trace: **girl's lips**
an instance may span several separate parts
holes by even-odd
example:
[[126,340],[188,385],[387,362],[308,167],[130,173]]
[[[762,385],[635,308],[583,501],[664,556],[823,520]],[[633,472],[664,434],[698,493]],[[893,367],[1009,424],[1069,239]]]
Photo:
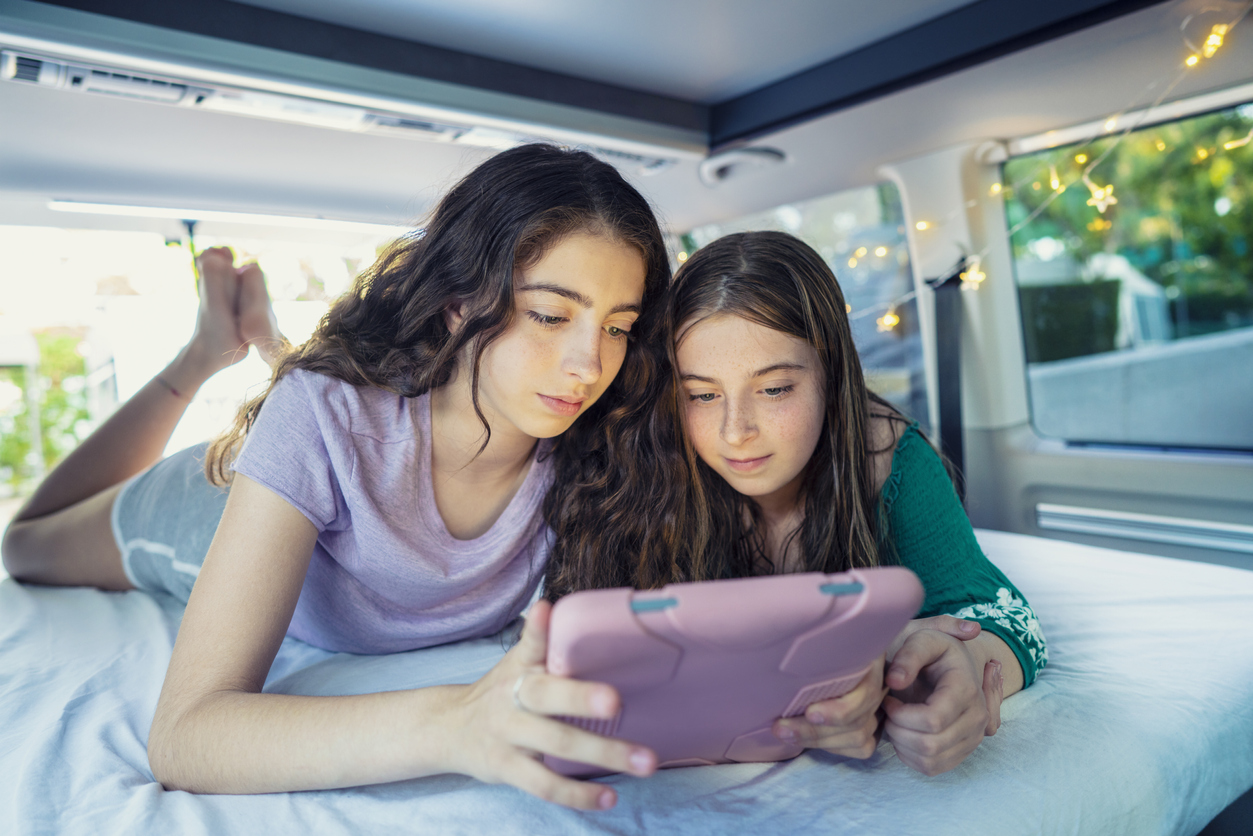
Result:
[[572,416],[577,414],[581,408],[584,399],[570,401],[541,394],[538,396],[544,404],[551,410],[556,413],[563,416]]
[[724,460],[731,469],[741,473],[750,472],[764,465],[766,461],[770,458],[770,455],[751,459],[737,460],[724,457]]

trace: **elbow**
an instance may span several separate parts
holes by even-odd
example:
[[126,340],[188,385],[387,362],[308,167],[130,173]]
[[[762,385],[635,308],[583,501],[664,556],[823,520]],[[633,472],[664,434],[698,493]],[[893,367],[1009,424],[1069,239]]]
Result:
[[189,742],[180,735],[180,722],[159,704],[150,732],[147,748],[149,766],[155,781],[166,790],[178,790],[192,792],[205,792],[204,787],[199,784],[190,766],[189,756],[193,755]]
[[149,766],[155,781],[167,790],[187,790],[191,789],[180,778],[176,754],[178,749],[173,740],[167,724],[162,722],[161,713],[159,709],[150,732],[147,748]]
[[29,526],[25,521],[15,520],[8,525],[0,539],[0,556],[5,571],[16,580],[21,581],[30,580],[32,564],[30,539],[26,530]]

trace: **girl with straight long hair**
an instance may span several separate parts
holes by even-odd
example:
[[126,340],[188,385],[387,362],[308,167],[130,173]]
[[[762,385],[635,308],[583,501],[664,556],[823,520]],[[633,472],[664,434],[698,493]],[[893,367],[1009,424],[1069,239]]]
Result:
[[[998,727],[1001,698],[1029,684],[1047,661],[1047,648],[1034,615],[1020,593],[982,553],[944,465],[916,425],[866,388],[839,283],[817,252],[792,236],[771,231],[726,236],[697,251],[678,271],[666,297],[665,331],[670,373],[655,377],[651,412],[606,435],[605,455],[580,459],[558,470],[558,477],[583,491],[547,505],[548,518],[558,538],[547,568],[546,594],[552,599],[577,589],[631,585],[651,589],[668,583],[793,572],[836,572],[887,564],[904,565],[919,575],[927,595],[922,610],[885,656],[852,693],[812,705],[802,717],[777,721],[774,730],[782,739],[852,757],[869,758],[884,733],[904,762],[930,776],[953,768]],[[578,515],[570,510],[599,497],[607,513]]]

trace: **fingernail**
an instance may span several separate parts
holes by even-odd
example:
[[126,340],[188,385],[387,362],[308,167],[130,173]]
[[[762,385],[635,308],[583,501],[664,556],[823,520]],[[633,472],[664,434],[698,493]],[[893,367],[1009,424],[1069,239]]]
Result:
[[979,627],[976,623],[968,621],[962,621],[959,626],[959,630],[964,633],[972,633]]
[[815,711],[806,714],[806,719],[811,723],[815,725],[822,725],[827,722],[826,718],[822,713]]
[[652,759],[649,753],[643,750],[637,750],[629,756],[628,761],[633,771],[638,774],[644,774],[648,773],[652,766]]
[[603,810],[611,809],[615,804],[616,799],[612,790],[606,790],[600,794],[597,800],[598,807]]
[[775,734],[781,739],[788,742],[794,742],[796,738],[795,730],[787,726],[782,726]]
[[888,672],[888,676],[904,677],[906,674],[905,670],[901,667],[893,665]]

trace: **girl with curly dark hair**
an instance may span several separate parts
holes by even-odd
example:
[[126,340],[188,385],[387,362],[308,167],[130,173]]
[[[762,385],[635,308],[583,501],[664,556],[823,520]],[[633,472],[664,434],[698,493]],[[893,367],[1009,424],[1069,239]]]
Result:
[[[576,808],[606,808],[617,801],[613,788],[556,776],[533,756],[545,753],[641,775],[656,768],[652,751],[573,729],[547,715],[613,716],[619,697],[610,687],[549,677],[544,670],[548,602],[532,607],[521,640],[491,671],[472,684],[340,697],[306,697],[261,692],[285,634],[334,651],[383,654],[498,632],[522,611],[540,580],[549,541],[540,510],[555,473],[584,457],[592,432],[570,432],[572,426],[612,426],[638,405],[627,393],[648,390],[658,367],[656,325],[669,270],[663,240],[649,205],[611,166],[585,153],[532,144],[499,154],[472,171],[441,200],[421,235],[401,239],[334,304],[310,340],[296,349],[280,342],[257,266],[234,267],[229,250],[211,249],[200,256],[202,302],[196,333],[183,352],[44,480],[4,536],[4,565],[21,581],[169,592],[187,603],[147,746],[153,774],[166,787],[202,792],[242,793],[333,788],[453,771],[511,785]],[[156,462],[191,395],[211,374],[242,357],[253,342],[273,352],[273,380],[219,440]]]

